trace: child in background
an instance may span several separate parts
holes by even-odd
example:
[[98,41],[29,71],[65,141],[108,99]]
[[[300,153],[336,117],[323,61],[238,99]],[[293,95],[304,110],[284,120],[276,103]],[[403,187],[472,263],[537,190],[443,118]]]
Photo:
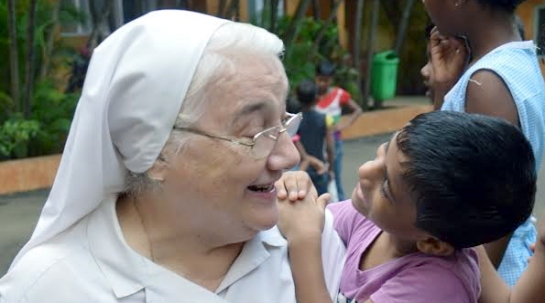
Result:
[[[300,141],[300,137],[297,133],[292,139],[292,140],[298,151],[300,155],[300,163],[291,170],[296,171],[300,170],[305,171],[311,167],[319,174],[323,174],[327,172],[327,165],[322,161],[308,154]],[[301,106],[298,101],[292,98],[288,98],[286,102],[286,110],[288,113],[295,114],[299,113],[301,110]]]
[[334,165],[334,154],[333,131],[331,127],[328,127],[327,119],[327,115],[318,112],[314,109],[317,102],[316,96],[317,91],[315,83],[309,80],[305,80],[300,83],[296,89],[297,100],[301,106],[301,110],[303,117],[298,132],[300,138],[300,142],[307,154],[315,158],[324,163],[327,163],[324,154],[324,145],[327,155],[328,173],[322,171],[318,171],[310,165],[306,170],[314,184],[319,194],[327,193],[330,176],[333,177]]
[[[421,302],[462,303],[476,303],[480,293],[479,272],[476,252],[471,247],[497,239],[511,232],[530,216],[534,203],[536,188],[535,162],[530,144],[519,130],[504,120],[485,116],[443,111],[437,111],[418,116],[378,149],[376,158],[359,167],[359,183],[353,191],[352,200],[328,205],[335,219],[335,228],[347,246],[347,257],[340,286],[345,302],[376,303],[417,303]],[[323,219],[324,196],[315,202],[310,199],[294,202],[279,201],[280,217],[279,226],[289,242],[290,258],[299,303],[330,302],[323,276],[320,253],[320,223]],[[515,292],[511,298],[501,281],[493,280],[495,272],[486,271],[487,277],[483,282],[487,297],[480,303],[517,302],[527,298]],[[543,280],[543,274],[533,271],[537,280],[523,285],[535,287],[523,289],[522,293],[531,294],[540,289],[531,284]],[[497,291],[498,296],[491,298],[491,292]]]
[[[545,85],[539,66],[534,43],[530,41],[522,41],[520,30],[515,24],[515,9],[522,0],[507,0],[503,1],[485,0],[445,1],[425,0],[424,5],[433,22],[438,27],[432,32],[429,47],[433,77],[434,105],[442,110],[448,110],[481,114],[503,118],[519,128],[531,143],[536,161],[536,171],[540,169],[545,143]],[[509,285],[514,285],[527,264],[527,258],[532,255],[528,245],[536,240],[536,232],[532,222],[528,219],[514,233],[485,246],[488,254],[494,265],[498,267],[500,274]]]
[[[332,116],[335,127],[334,137],[335,143],[334,169],[335,182],[338,193],[337,195],[339,202],[345,199],[341,176],[342,172],[342,167],[343,147],[341,135],[341,131],[354,123],[362,112],[361,108],[357,103],[353,101],[349,93],[341,88],[332,86],[333,77],[335,74],[335,65],[327,61],[322,61],[316,68],[315,80],[318,90],[318,95],[319,99],[316,108],[319,112]],[[351,113],[346,122],[341,124],[340,120],[344,108]]]

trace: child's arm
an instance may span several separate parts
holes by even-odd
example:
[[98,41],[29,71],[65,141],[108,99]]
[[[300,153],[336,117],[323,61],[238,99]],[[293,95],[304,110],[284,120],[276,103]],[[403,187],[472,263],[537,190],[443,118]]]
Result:
[[324,210],[330,195],[321,195],[318,199],[314,199],[311,195],[300,201],[292,202],[285,200],[277,202],[280,215],[278,226],[288,242],[288,247],[290,263],[296,291],[296,298],[298,303],[332,303],[331,298],[326,286],[322,262],[322,231],[324,223]]
[[309,156],[306,152],[305,148],[304,147],[300,141],[294,141],[294,144],[299,152],[300,156],[299,170],[306,171],[310,163]]
[[314,156],[308,155],[307,159],[308,159],[309,166],[313,168],[319,175],[323,174],[327,172],[327,168],[326,164]]
[[[482,70],[477,72],[472,76],[467,88],[466,97],[466,112],[502,118],[519,128],[518,112],[513,98],[509,90],[504,82],[498,75],[491,71],[486,70]],[[511,234],[484,246],[495,267],[498,268],[500,264],[511,237]]]
[[545,297],[545,214],[541,220],[538,239],[535,250],[534,256],[531,258],[528,266],[512,290],[510,291],[508,287],[500,277],[490,261],[482,247],[477,248],[480,263],[482,292],[478,303],[541,303]]
[[345,123],[340,124],[337,126],[337,130],[341,131],[346,128],[353,124],[359,117],[362,113],[362,109],[361,108],[351,97],[345,105],[349,110],[351,113]]
[[544,216],[542,220],[539,240],[536,244],[534,256],[531,258],[528,266],[513,289],[511,294],[510,303],[532,303],[543,302],[545,297],[545,227]]

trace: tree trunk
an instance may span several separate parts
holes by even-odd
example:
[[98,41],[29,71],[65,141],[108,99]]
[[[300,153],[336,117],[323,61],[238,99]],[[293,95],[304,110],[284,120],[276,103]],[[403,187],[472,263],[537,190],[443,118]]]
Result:
[[9,51],[10,73],[10,78],[11,82],[10,93],[14,103],[18,107],[19,111],[23,109],[20,103],[20,87],[19,64],[18,45],[17,41],[16,24],[16,19],[15,0],[7,0],[8,8],[8,21],[9,43]]
[[319,0],[312,0],[312,6],[313,16],[315,20],[319,20],[320,18],[320,9]]
[[289,52],[291,46],[295,41],[300,28],[300,22],[304,17],[310,3],[310,0],[300,0],[297,7],[294,15],[284,38],[284,42],[286,51]]
[[234,21],[239,21],[240,17],[240,1],[238,0],[231,0],[230,4],[227,10],[227,15],[229,18],[230,19]]
[[[401,1],[395,0],[382,0],[380,4],[387,17],[387,18],[391,23],[393,27],[397,27],[401,21],[402,11],[400,7],[401,5]],[[404,0],[407,1],[409,0]]]
[[[372,64],[374,49],[374,44],[375,40],[378,21],[380,4],[380,0],[373,0],[373,4],[371,16],[371,24],[370,24],[367,44],[367,75],[365,81],[364,95],[363,96],[366,103],[370,95],[371,82],[372,72]],[[377,109],[382,107],[382,100],[373,100],[373,109]]]
[[270,16],[270,12],[268,12],[268,11],[270,7],[271,0],[263,0],[262,2],[263,4],[260,17],[261,21],[260,23],[261,27],[266,28],[270,27],[270,23],[268,19]]
[[397,32],[396,40],[394,46],[394,50],[398,55],[400,52],[405,39],[406,33],[410,19],[411,13],[415,3],[415,0],[407,0],[399,26]]
[[313,48],[312,49],[309,53],[307,60],[311,61],[314,55],[318,50],[319,46],[328,27],[332,24],[336,17],[337,13],[338,10],[340,6],[344,1],[345,0],[337,0],[331,10],[331,12],[326,21],[318,33],[314,42]]
[[102,7],[97,7],[97,2],[88,1],[92,24],[92,30],[87,43],[89,50],[93,49],[105,39],[110,33],[109,20],[109,16],[113,8],[113,1],[105,1]]
[[270,3],[270,11],[271,9],[270,16],[270,24],[269,31],[273,33],[277,32],[276,31],[276,26],[278,15],[278,10],[279,0],[271,0]]
[[360,100],[360,104],[363,110],[368,110],[368,104],[367,99],[364,94],[361,85],[362,81],[361,76],[361,63],[360,59],[361,49],[361,41],[362,37],[361,33],[363,24],[363,17],[365,5],[365,0],[358,0],[357,4],[356,13],[355,27],[353,40],[353,53],[354,63],[358,72],[357,83],[362,99]]
[[34,48],[35,40],[36,14],[37,4],[37,0],[31,0],[29,6],[29,15],[27,23],[26,51],[25,68],[25,88],[23,94],[23,114],[26,119],[30,118],[31,108],[31,101],[33,97],[33,92],[35,76],[35,46]]
[[227,0],[220,0],[218,7],[218,10],[216,16],[219,17],[224,17],[224,14]]
[[56,36],[58,32],[59,24],[59,14],[61,3],[62,2],[58,1],[53,4],[52,17],[52,24],[47,32],[46,42],[43,48],[42,63],[40,69],[39,77],[39,81],[42,81],[47,75],[49,71],[52,53]]

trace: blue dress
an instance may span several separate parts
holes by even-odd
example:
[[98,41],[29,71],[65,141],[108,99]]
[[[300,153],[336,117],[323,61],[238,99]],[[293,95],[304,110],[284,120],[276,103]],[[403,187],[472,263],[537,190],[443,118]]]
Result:
[[[445,97],[445,101],[441,109],[461,112],[465,112],[465,100],[467,87],[471,80],[471,76],[480,70],[489,70],[494,72],[504,81],[511,93],[515,102],[522,131],[531,144],[536,161],[536,171],[540,169],[545,143],[545,84],[540,70],[536,52],[536,47],[532,41],[524,41],[522,42],[510,42],[495,49],[479,60],[468,69]],[[498,271],[500,275],[510,287],[514,285],[527,265],[527,259],[532,253],[529,248],[530,244],[536,241],[536,231],[531,218],[515,231],[508,246]],[[484,85],[479,83],[473,83],[477,85]]]

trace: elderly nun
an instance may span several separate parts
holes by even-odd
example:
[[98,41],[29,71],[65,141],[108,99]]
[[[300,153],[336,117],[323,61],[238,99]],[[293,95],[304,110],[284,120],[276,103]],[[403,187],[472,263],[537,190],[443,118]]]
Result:
[[[301,116],[285,114],[285,101],[288,89],[287,79],[279,56],[284,48],[280,39],[261,28],[185,11],[166,10],[153,12],[123,26],[103,42],[94,52],[55,182],[31,238],[15,258],[8,272],[0,281],[0,303],[125,302],[202,302],[213,303],[296,302],[295,289],[287,254],[287,243],[275,226],[278,216],[274,184],[285,170],[298,163],[298,154],[290,138],[296,132]],[[332,229],[332,218],[327,215],[322,238],[324,269],[331,298],[336,297],[344,255],[344,247]]]

